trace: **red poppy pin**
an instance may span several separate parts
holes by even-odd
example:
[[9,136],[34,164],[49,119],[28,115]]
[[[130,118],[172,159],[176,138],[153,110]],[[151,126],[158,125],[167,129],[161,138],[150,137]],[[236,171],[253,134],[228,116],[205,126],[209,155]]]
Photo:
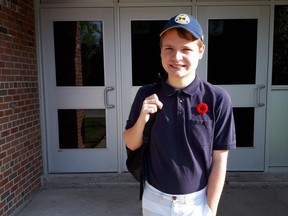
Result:
[[206,103],[199,103],[196,108],[197,112],[202,115],[206,113],[208,111],[208,107]]

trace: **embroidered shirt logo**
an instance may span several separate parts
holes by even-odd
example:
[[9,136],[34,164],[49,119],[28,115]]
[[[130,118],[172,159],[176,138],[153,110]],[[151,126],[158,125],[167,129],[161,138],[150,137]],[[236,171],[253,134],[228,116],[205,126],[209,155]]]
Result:
[[175,18],[175,22],[181,24],[189,24],[190,23],[190,19],[188,15],[184,14],[180,14]]

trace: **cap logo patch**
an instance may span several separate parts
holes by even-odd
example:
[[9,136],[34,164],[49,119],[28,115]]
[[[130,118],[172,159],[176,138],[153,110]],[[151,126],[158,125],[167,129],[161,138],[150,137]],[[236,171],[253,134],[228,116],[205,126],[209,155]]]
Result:
[[175,18],[175,22],[181,24],[189,24],[190,23],[190,19],[188,15],[184,14],[180,14]]

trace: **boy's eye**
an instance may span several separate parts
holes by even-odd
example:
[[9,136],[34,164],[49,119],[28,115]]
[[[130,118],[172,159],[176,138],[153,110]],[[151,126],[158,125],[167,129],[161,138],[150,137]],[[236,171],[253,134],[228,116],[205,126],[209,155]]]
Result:
[[166,50],[165,51],[170,53],[173,52],[173,48],[168,47],[164,49]]
[[188,52],[192,52],[193,50],[189,48],[185,48],[184,50],[183,48],[183,51]]

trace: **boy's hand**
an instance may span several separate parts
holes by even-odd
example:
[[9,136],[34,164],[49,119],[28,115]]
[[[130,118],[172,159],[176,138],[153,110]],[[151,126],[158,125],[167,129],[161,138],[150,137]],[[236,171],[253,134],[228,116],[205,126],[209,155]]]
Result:
[[142,106],[141,114],[145,120],[145,123],[149,120],[150,114],[156,113],[158,109],[162,109],[163,105],[156,94],[153,94],[145,99]]

